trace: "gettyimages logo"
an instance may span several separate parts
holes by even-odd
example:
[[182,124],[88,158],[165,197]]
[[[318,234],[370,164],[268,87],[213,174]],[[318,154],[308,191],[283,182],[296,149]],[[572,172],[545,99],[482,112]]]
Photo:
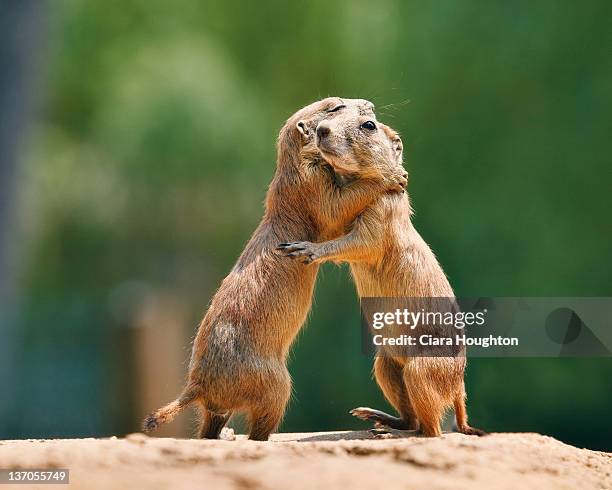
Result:
[[418,357],[458,356],[467,354],[474,357],[612,357],[612,298],[363,298],[361,303],[362,323],[362,345],[365,353],[383,356]]
[[450,311],[427,311],[423,308],[418,312],[411,311],[406,308],[402,309],[397,308],[394,312],[373,312],[372,327],[377,330],[390,325],[404,325],[413,330],[422,325],[451,325],[460,330],[467,326],[476,325],[483,325],[485,322],[486,309],[474,312]]

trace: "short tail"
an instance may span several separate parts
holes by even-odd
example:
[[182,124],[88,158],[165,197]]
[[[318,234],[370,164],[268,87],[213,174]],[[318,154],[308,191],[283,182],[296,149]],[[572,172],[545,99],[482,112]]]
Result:
[[199,391],[194,389],[187,389],[177,399],[147,416],[144,420],[142,426],[142,430],[145,432],[149,432],[155,430],[162,424],[172,421],[179,413],[196,399],[199,395]]

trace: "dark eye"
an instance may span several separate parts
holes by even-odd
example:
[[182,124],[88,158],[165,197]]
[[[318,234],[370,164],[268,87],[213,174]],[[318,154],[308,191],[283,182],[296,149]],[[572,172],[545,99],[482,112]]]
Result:
[[372,121],[365,121],[361,126],[361,128],[372,131],[376,130],[376,126],[374,122]]

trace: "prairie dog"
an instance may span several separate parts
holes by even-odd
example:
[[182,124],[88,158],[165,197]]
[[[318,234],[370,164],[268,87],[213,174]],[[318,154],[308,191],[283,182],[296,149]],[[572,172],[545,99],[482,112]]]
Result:
[[354,114],[373,115],[373,105],[368,101],[332,97],[316,102],[300,110],[287,121],[280,131],[277,148],[277,170],[267,193],[264,216],[238,260],[215,294],[200,325],[194,341],[186,385],[181,395],[174,401],[148,416],[143,423],[143,431],[153,430],[160,424],[172,420],[177,413],[193,402],[197,402],[201,416],[199,438],[217,438],[233,412],[242,411],[248,415],[250,440],[266,440],[280,423],[291,391],[291,380],[286,365],[286,359],[291,345],[303,323],[310,308],[318,265],[305,266],[282,258],[275,249],[280,240],[322,240],[337,237],[368,205],[385,192],[402,192],[406,182],[406,172],[398,167],[383,169],[366,168],[351,184],[341,188],[336,185],[314,142],[314,131],[321,121],[332,117],[341,109]]
[[[412,209],[407,195],[384,195],[357,219],[348,233],[338,238],[320,243],[296,242],[283,245],[286,255],[305,263],[320,263],[328,260],[349,262],[359,297],[391,297],[454,298],[454,293],[439,263],[429,247],[411,224]],[[441,436],[441,420],[447,408],[454,406],[458,431],[482,436],[483,432],[468,425],[465,403],[464,373],[466,362],[465,349],[460,349],[454,357],[424,357],[378,356],[374,363],[374,375],[387,400],[401,414],[399,418],[368,408],[355,409],[351,413],[360,418],[399,429],[420,430],[427,436]],[[371,116],[365,117],[344,112],[332,120],[323,121],[318,125],[316,144],[325,160],[341,175],[351,175],[366,166],[378,168],[389,166],[397,168],[402,166],[402,143],[398,134]]]

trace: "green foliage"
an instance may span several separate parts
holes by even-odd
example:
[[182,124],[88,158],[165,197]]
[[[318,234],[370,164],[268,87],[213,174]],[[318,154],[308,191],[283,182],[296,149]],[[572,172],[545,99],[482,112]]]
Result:
[[[22,281],[25,377],[19,402],[35,417],[48,412],[38,428],[16,422],[12,436],[100,434],[130,429],[131,402],[116,406],[118,370],[130,368],[129,349],[116,350],[111,341],[119,326],[108,305],[113,290],[133,281],[173,291],[188,302],[193,326],[259,220],[266,187],[274,171],[276,134],[284,119],[303,105],[326,95],[369,98],[377,105],[380,119],[402,132],[417,227],[440,258],[458,295],[558,296],[565,295],[610,295],[610,170],[610,111],[612,75],[609,22],[612,4],[605,2],[354,2],[245,2],[57,0],[53,6],[45,105],[24,177],[26,268]],[[473,360],[468,371],[469,407],[474,424],[487,429],[540,431],[577,444],[611,449],[612,427],[610,420],[612,366],[608,360]],[[371,361],[360,354],[358,305],[348,273],[324,267],[312,316],[291,357],[295,396],[282,429],[289,431],[363,427],[345,413],[355,405],[385,405],[370,375]],[[72,380],[61,390],[46,392],[36,373],[53,366],[58,378]],[[77,406],[92,417],[53,417]],[[187,326],[185,344],[193,333]]]

